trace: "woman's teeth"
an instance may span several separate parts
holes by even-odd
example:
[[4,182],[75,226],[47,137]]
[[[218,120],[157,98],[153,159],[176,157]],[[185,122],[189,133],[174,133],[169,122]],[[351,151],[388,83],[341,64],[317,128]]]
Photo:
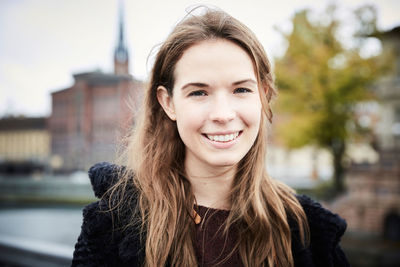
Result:
[[222,142],[228,142],[234,140],[239,134],[239,132],[236,132],[236,133],[224,135],[212,135],[206,134],[207,138],[213,141]]

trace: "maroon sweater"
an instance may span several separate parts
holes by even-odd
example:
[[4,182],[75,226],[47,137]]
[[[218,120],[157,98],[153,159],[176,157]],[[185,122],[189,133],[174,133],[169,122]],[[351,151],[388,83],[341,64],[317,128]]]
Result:
[[229,214],[229,210],[218,210],[197,205],[196,210],[202,219],[200,223],[196,225],[195,243],[194,244],[199,267],[218,266],[220,267],[243,266],[239,253],[237,249],[232,253],[238,237],[234,227],[230,228],[226,236],[224,233],[225,222]]

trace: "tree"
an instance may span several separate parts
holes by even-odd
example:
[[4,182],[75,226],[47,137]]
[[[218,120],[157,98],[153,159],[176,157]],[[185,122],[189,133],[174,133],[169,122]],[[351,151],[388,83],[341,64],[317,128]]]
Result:
[[290,34],[283,34],[288,46],[283,56],[275,59],[275,72],[279,96],[275,107],[279,112],[289,114],[290,120],[277,128],[278,135],[286,145],[293,148],[311,144],[328,149],[332,155],[334,171],[334,183],[336,192],[344,191],[343,180],[345,169],[343,162],[347,142],[356,134],[349,125],[357,125],[355,118],[354,108],[357,103],[375,98],[369,87],[382,73],[387,67],[378,56],[364,57],[361,52],[364,40],[376,30],[376,13],[374,8],[370,6],[365,6],[355,11],[354,15],[358,24],[352,40],[354,45],[350,48],[345,46],[338,37],[338,31],[341,25],[339,20],[335,18],[335,7],[329,6],[323,18],[316,22],[309,19],[310,11],[304,10],[295,14],[292,20],[293,29]]

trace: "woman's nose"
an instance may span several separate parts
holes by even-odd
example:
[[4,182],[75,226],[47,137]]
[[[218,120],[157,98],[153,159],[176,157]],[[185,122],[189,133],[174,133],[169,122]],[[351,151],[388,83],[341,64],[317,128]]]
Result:
[[219,95],[220,96],[215,96],[215,98],[211,105],[210,113],[209,114],[210,120],[220,123],[225,123],[230,121],[234,119],[236,115],[232,101],[229,100],[229,96]]

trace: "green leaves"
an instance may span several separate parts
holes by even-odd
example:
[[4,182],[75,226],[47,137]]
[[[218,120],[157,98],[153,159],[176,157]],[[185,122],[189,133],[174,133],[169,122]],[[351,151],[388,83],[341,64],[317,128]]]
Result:
[[276,139],[291,148],[295,148],[310,144],[326,148],[332,153],[336,189],[339,191],[343,189],[343,175],[344,171],[343,160],[346,144],[351,138],[359,138],[360,134],[369,132],[358,130],[355,109],[357,103],[374,99],[374,95],[371,86],[390,65],[390,60],[382,60],[382,56],[369,57],[361,56],[361,51],[364,39],[369,38],[376,29],[376,10],[370,6],[362,7],[354,12],[354,17],[358,24],[354,30],[354,36],[347,36],[352,42],[352,46],[342,43],[338,37],[338,33],[342,24],[335,16],[335,7],[331,5],[319,19],[309,20],[310,11],[304,10],[295,14],[292,20],[294,30],[289,34],[283,34],[288,46],[284,56],[275,59],[275,73],[279,96],[276,101],[275,108],[280,116],[286,118],[276,124]]
[[[373,99],[375,94],[368,88],[381,74],[384,68],[379,62],[376,57],[366,58],[361,57],[359,53],[360,47],[352,48],[346,48],[337,37],[341,22],[334,17],[335,7],[330,6],[320,21],[310,21],[309,16],[310,11],[304,10],[295,14],[292,20],[293,26],[292,33],[284,36],[288,44],[285,54],[280,58],[275,59],[275,68],[276,78],[279,95],[276,105],[278,113],[292,114],[286,123],[278,127],[278,134],[284,142],[291,147],[314,143],[323,146],[330,146],[332,140],[338,138],[342,140],[349,139],[351,135],[346,128],[348,121],[354,119],[352,107],[359,102]],[[355,31],[359,39],[359,33],[375,29],[376,16],[375,11],[372,7],[368,6],[355,11],[354,17],[363,17],[358,27]]]

